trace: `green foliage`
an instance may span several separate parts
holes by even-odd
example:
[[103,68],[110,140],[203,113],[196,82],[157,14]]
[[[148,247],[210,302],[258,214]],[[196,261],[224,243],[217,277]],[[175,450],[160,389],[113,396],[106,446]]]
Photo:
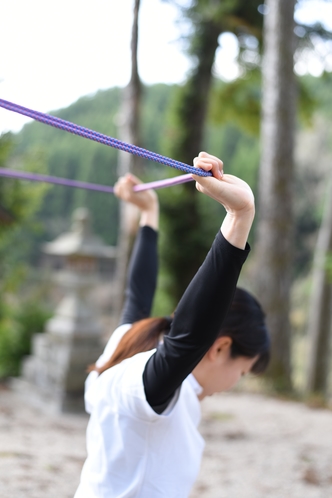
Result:
[[321,115],[331,120],[332,114],[332,104],[331,93],[332,77],[332,73],[324,72],[322,76],[318,78],[308,75],[301,78],[302,86],[305,93],[310,95],[316,105],[315,110],[318,110]]
[[[262,95],[261,90],[261,71],[257,68],[245,72],[243,76],[233,81],[228,83],[216,81],[213,90],[213,94],[210,101],[209,115],[212,122],[216,124],[233,123],[236,127],[240,128],[251,135],[258,137],[260,132],[261,102]],[[317,98],[314,93],[306,83],[303,78],[297,78],[298,113],[299,121],[306,126],[311,125],[314,112],[317,108],[318,104]]]
[[33,334],[43,331],[46,320],[51,316],[49,311],[39,302],[31,300],[27,300],[18,307],[6,303],[2,295],[0,314],[0,378],[19,375],[21,362],[23,357],[31,353],[31,338]]
[[195,34],[205,22],[213,21],[218,27],[220,32],[231,32],[238,36],[241,42],[250,34],[255,36],[261,39],[263,20],[263,16],[259,13],[258,8],[261,4],[261,0],[226,0],[221,2],[213,0],[193,0],[190,5],[182,9],[183,15],[192,22],[194,32],[190,38],[191,44],[189,50],[192,54],[196,55]]
[[[47,192],[48,186],[44,184],[35,184],[8,178],[0,178],[0,204],[2,211],[4,208],[10,217],[10,221],[0,223],[0,292],[11,286],[23,277],[24,271],[24,264],[21,262],[26,258],[27,244],[27,239],[21,236],[26,231],[32,233],[38,228],[32,220],[32,216],[38,208],[42,200],[44,194]],[[29,152],[24,154],[18,154],[15,159],[15,164],[10,154],[14,147],[14,138],[9,133],[0,137],[0,167],[9,167],[13,165],[18,169],[22,169],[23,165],[32,172],[44,172],[43,167],[43,152],[37,147],[32,146]]]
[[[28,219],[38,206],[41,198],[47,187],[43,185],[38,185],[26,184],[14,179],[0,178],[0,204],[10,215],[12,219],[10,223],[0,223],[0,244],[3,237],[15,224],[23,222]],[[10,134],[6,134],[0,137],[0,167],[10,166],[9,158],[14,145],[13,138]],[[24,161],[31,171],[40,171],[41,153],[36,150],[32,150],[29,155],[22,157],[17,157],[16,162],[19,169]]]
[[[18,374],[21,357],[30,352],[30,337],[37,329],[41,330],[48,315],[39,303],[28,300],[19,308],[7,301],[8,292],[16,291],[24,278],[27,270],[24,260],[26,256],[25,240],[17,236],[25,229],[31,231],[33,226],[30,221],[33,214],[37,210],[43,196],[47,190],[47,186],[43,185],[2,178],[0,182],[0,199],[1,209],[6,211],[9,215],[9,222],[0,224],[0,333],[0,377]],[[15,166],[18,170],[24,166],[31,171],[43,171],[43,154],[38,147],[33,146],[28,153],[17,154],[15,161]],[[9,133],[0,137],[0,167],[11,167],[14,159],[9,159],[14,146],[13,138]]]
[[332,283],[332,254],[328,252],[325,263],[326,275],[329,283]]
[[2,168],[5,164],[7,159],[11,151],[12,146],[12,142],[11,135],[9,133],[2,135],[0,138],[0,164]]
[[302,125],[307,126],[311,126],[313,116],[319,105],[319,103],[313,92],[308,87],[305,83],[305,80],[302,78],[297,78],[298,103],[298,116],[300,121]]
[[239,78],[229,83],[216,82],[213,91],[213,95],[210,102],[210,114],[211,120],[215,123],[224,123],[231,122],[244,130],[248,133],[257,136],[259,135],[261,107],[261,77],[259,69],[256,69],[246,73],[245,77]]

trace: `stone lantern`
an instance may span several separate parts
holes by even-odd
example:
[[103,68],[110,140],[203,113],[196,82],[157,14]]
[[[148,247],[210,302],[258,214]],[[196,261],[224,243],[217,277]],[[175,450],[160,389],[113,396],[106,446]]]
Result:
[[57,411],[70,412],[84,411],[83,399],[84,385],[87,366],[94,363],[100,354],[103,346],[102,342],[102,328],[88,297],[94,287],[98,282],[98,262],[102,259],[110,260],[116,258],[116,249],[105,245],[91,230],[89,213],[87,209],[81,208],[74,212],[72,227],[70,231],[61,235],[53,241],[44,245],[43,251],[54,258],[62,258],[65,267],[56,273],[55,279],[65,290],[64,296],[55,311],[54,315],[46,324],[44,334],[36,334],[33,338],[32,355],[25,359],[23,366],[23,378],[36,387],[42,399],[53,406]]

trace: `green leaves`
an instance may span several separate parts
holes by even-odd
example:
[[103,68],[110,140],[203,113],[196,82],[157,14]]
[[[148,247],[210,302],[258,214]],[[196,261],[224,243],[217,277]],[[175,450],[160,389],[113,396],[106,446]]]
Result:
[[19,375],[21,362],[22,358],[30,353],[31,349],[31,339],[32,335],[43,331],[46,320],[51,316],[50,312],[36,301],[30,299],[16,306],[6,304],[3,294],[1,297],[0,322],[0,378]]
[[249,72],[243,77],[235,80],[229,83],[216,82],[210,103],[209,115],[213,123],[218,124],[223,124],[228,122],[232,122],[249,134],[258,137],[259,135],[261,107],[261,77],[259,69],[256,69]]

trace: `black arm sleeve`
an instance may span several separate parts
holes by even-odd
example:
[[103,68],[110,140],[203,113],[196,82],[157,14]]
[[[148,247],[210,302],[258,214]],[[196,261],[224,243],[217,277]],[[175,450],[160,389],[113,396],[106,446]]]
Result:
[[170,333],[164,337],[164,341],[150,358],[147,363],[143,374],[143,380],[147,402],[158,413],[162,413],[172,398],[176,390],[197,365],[216,339],[223,320],[226,315],[232,301],[240,271],[250,249],[247,244],[246,250],[238,249],[230,244],[219,231],[204,262],[189,285],[178,305]]
[[129,323],[133,323],[149,316],[150,314],[157,281],[158,264],[157,245],[158,234],[155,230],[148,226],[144,226],[139,229],[132,253],[128,270],[126,293],[126,297],[121,317],[120,324]]

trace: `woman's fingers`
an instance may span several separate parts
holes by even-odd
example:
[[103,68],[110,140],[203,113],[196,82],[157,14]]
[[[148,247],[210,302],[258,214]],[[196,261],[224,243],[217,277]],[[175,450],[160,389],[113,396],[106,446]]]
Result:
[[133,174],[131,173],[127,173],[124,178],[128,180],[131,184],[136,185],[141,184],[142,182],[140,179]]
[[156,193],[152,190],[147,190],[140,192],[135,192],[133,189],[135,186],[142,183],[140,179],[131,173],[129,173],[124,176],[119,178],[114,187],[114,192],[117,197],[124,201],[129,202],[135,205],[142,210],[147,210],[152,208],[158,201]]
[[215,178],[221,180],[223,173],[223,162],[218,158],[205,152],[200,152],[199,156],[194,159],[194,167],[202,169],[206,171],[210,171]]
[[197,190],[208,195],[216,200],[219,200],[219,185],[220,181],[223,177],[223,162],[218,158],[205,152],[200,152],[199,156],[194,159],[194,167],[202,169],[205,171],[210,171],[213,175],[210,177],[204,177],[197,175],[192,175],[194,180],[196,181],[196,186]]
[[133,193],[133,188],[136,184],[140,183],[140,180],[133,175],[131,174],[127,174],[126,176],[120,177],[114,186],[114,192],[116,196],[124,200],[128,200],[131,196]]

